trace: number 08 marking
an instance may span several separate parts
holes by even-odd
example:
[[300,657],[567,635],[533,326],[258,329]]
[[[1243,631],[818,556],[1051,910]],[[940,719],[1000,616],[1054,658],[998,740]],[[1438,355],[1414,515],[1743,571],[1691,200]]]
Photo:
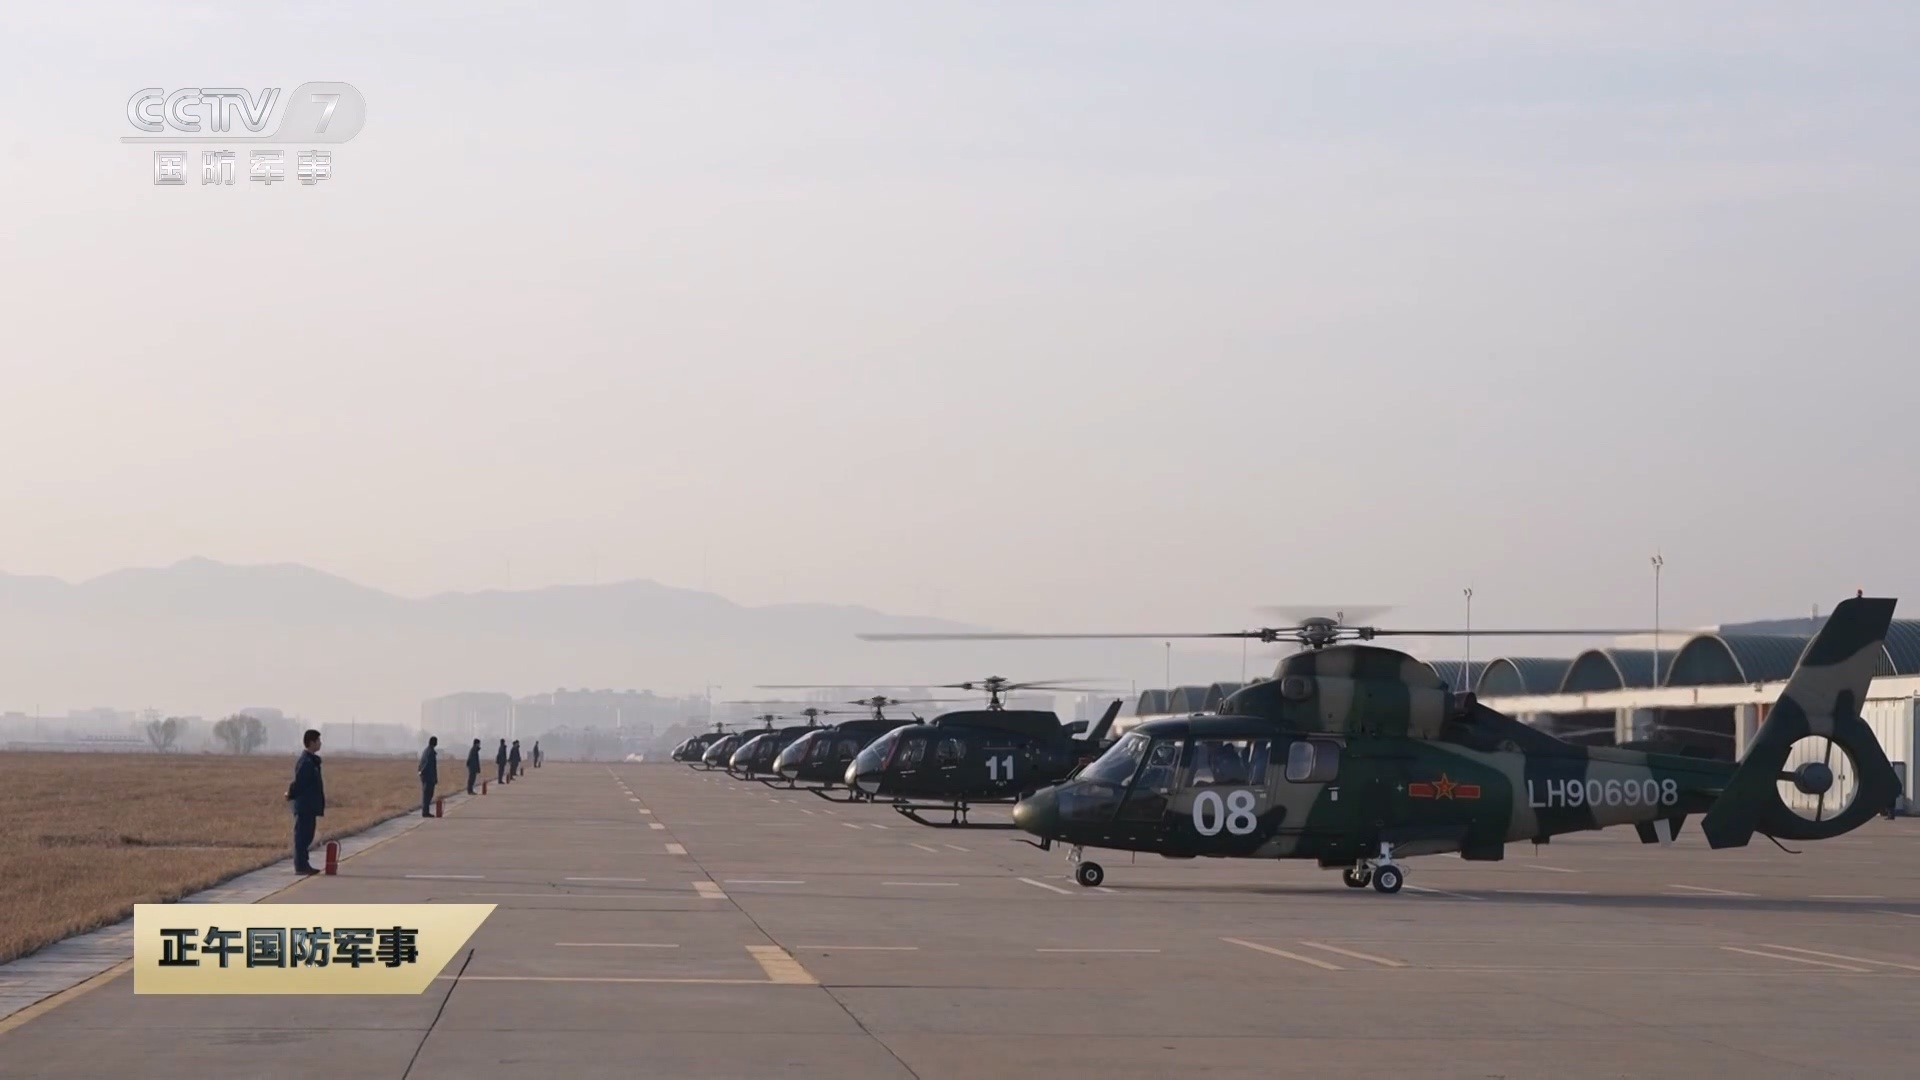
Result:
[[1202,836],[1215,836],[1223,830],[1234,836],[1251,834],[1257,826],[1258,820],[1254,813],[1256,801],[1252,791],[1237,789],[1230,792],[1223,801],[1219,792],[1211,790],[1201,792],[1196,798],[1192,813],[1194,827]]

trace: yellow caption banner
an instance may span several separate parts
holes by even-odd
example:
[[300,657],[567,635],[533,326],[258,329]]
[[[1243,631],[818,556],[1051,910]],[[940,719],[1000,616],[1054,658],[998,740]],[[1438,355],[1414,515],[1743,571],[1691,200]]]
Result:
[[134,911],[134,986],[136,994],[185,994],[410,995],[424,992],[496,908],[490,904],[187,904],[136,904]]

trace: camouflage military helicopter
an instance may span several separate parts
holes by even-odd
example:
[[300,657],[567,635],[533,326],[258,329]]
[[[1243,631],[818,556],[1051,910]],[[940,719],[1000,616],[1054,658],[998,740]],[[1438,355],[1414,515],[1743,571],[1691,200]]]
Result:
[[[1013,808],[1015,826],[1040,838],[1035,847],[1067,844],[1078,884],[1098,887],[1104,870],[1081,856],[1086,847],[1193,857],[1315,859],[1323,869],[1341,869],[1347,886],[1397,894],[1405,881],[1404,857],[1456,852],[1465,860],[1501,860],[1507,844],[1631,823],[1644,843],[1670,844],[1688,817],[1698,814],[1711,849],[1745,846],[1756,832],[1774,841],[1826,839],[1849,832],[1889,808],[1902,791],[1898,776],[1860,712],[1896,601],[1857,597],[1840,603],[1810,643],[1742,761],[1658,752],[1649,745],[1575,746],[1451,690],[1432,668],[1404,652],[1370,645],[1334,644],[1335,638],[1436,633],[1341,626],[1332,619],[1291,629],[1308,648],[1281,661],[1274,677],[1229,695],[1219,712],[1144,722],[1073,778],[1026,796]],[[1832,757],[1836,748],[1846,757],[1838,786]],[[1269,641],[1289,630],[1245,631]]]
[[[1052,710],[1006,709],[1003,696],[1023,689],[1087,692],[1085,688],[1058,685],[1062,680],[1013,682],[996,675],[983,680],[920,687],[985,691],[990,698],[985,708],[944,713],[930,721],[891,729],[861,749],[843,771],[844,784],[874,801],[885,799],[902,815],[920,824],[941,828],[1012,829],[1012,824],[970,822],[968,815],[973,804],[1014,803],[1019,796],[1066,776],[1095,756],[1122,703],[1117,699],[1091,730],[1083,721],[1064,725]],[[937,823],[921,816],[922,811],[947,811],[951,821]]]
[[887,731],[923,721],[916,714],[911,721],[886,717],[884,710],[894,706],[948,701],[952,699],[898,699],[877,695],[871,698],[847,702],[871,708],[872,717],[817,728],[802,735],[780,751],[773,768],[791,786],[807,785],[804,789],[827,801],[842,802],[868,801],[870,796],[856,788],[848,787],[845,798],[831,793],[842,781],[846,768],[862,749]]

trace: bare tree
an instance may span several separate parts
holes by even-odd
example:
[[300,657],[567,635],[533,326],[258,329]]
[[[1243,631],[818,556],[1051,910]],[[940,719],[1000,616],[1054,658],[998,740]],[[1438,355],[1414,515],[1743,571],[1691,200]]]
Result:
[[157,752],[166,753],[172,749],[179,736],[181,724],[178,717],[168,717],[163,720],[157,719],[149,720],[145,728],[147,736]]
[[236,713],[213,724],[213,734],[227,749],[229,753],[245,755],[253,753],[265,742],[267,733],[263,722],[256,717]]

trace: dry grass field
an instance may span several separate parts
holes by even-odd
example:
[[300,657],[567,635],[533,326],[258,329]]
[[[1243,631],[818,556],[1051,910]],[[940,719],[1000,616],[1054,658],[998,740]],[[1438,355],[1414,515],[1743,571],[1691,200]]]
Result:
[[[295,754],[250,756],[0,752],[0,964],[68,936],[129,918],[134,904],[171,901],[291,856],[292,820],[283,797],[293,773]],[[417,805],[419,790],[414,759],[331,756],[323,752],[328,811],[319,822],[312,854],[318,867],[326,841],[359,831]],[[442,757],[440,793],[464,791],[465,765]]]

